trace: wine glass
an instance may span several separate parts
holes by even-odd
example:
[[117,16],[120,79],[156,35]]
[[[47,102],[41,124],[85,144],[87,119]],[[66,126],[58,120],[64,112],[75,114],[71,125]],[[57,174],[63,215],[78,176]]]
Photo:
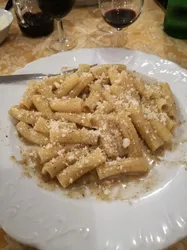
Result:
[[76,46],[77,45],[77,41],[73,38],[67,37],[65,37],[64,32],[62,18],[66,16],[72,9],[73,6],[75,2],[75,0],[38,0],[39,7],[42,11],[42,12],[47,14],[56,19],[57,23],[58,34],[58,38],[51,42],[50,48],[56,51],[63,51],[70,50]]
[[100,10],[98,6],[97,7],[91,10],[90,9],[90,13],[94,18],[98,19],[99,17],[99,21],[97,25],[96,26],[98,30],[105,33],[110,33],[111,35],[114,31],[114,30],[111,26],[106,23],[100,22],[100,16],[101,18],[100,11]]
[[101,12],[102,16],[107,23],[118,31],[119,31],[133,23],[139,17],[141,13],[143,8],[144,0],[98,0],[100,12]]

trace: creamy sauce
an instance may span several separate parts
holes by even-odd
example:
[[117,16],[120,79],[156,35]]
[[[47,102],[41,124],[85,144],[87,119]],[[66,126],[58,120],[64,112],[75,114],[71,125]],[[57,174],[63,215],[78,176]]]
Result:
[[[179,146],[187,142],[187,138],[179,138],[153,154],[141,140],[141,146],[143,150],[144,154],[148,161],[150,166],[148,173],[144,175],[132,176],[127,176],[123,175],[110,179],[100,181],[95,170],[92,171],[79,179],[69,187],[65,189],[61,187],[56,179],[50,180],[49,176],[41,174],[41,167],[37,154],[37,149],[32,149],[25,151],[25,149],[21,148],[22,161],[17,161],[15,157],[13,156],[10,158],[17,163],[23,165],[23,175],[30,178],[35,177],[38,186],[45,189],[49,191],[60,190],[66,195],[71,198],[80,199],[92,196],[98,199],[106,201],[119,200],[124,200],[130,202],[134,199],[137,199],[149,192],[153,190],[158,182],[158,177],[155,172],[155,166],[160,163],[164,156],[165,150],[169,150],[170,152],[174,152]],[[173,167],[180,165],[184,166],[187,170],[187,162],[181,159],[175,161],[164,160],[164,164]],[[23,142],[28,146],[30,145],[24,140]],[[135,191],[129,193],[134,187]],[[182,122],[179,126],[183,126]]]
[[[61,187],[55,179],[51,181],[47,175],[43,176],[41,173],[41,168],[35,149],[27,150],[27,152],[23,151],[21,161],[17,161],[14,156],[10,158],[15,161],[19,164],[23,166],[23,175],[27,177],[35,177],[38,186],[47,190],[52,191],[57,189],[62,191],[62,194],[64,194],[71,198],[79,199],[92,196],[98,199],[107,201],[118,200],[125,200],[134,199],[138,198],[141,194],[152,190],[158,181],[153,177],[150,173],[154,166],[160,161],[158,155],[153,155],[146,146],[142,142],[143,151],[149,162],[150,166],[150,170],[147,174],[143,175],[125,176],[126,175],[117,176],[114,178],[100,181],[97,175],[96,170],[94,170],[79,179],[69,187],[65,189]],[[138,191],[135,192],[129,197],[128,191],[130,190],[133,185]]]
[[[17,163],[23,166],[23,175],[30,178],[34,176],[38,186],[45,189],[49,191],[60,190],[66,195],[71,198],[80,199],[92,196],[98,199],[106,201],[119,200],[124,200],[130,202],[135,199],[139,198],[147,193],[152,191],[158,183],[158,177],[155,172],[155,166],[160,163],[163,159],[164,154],[166,149],[172,152],[176,150],[179,146],[187,142],[186,138],[174,141],[162,149],[153,154],[142,141],[141,146],[143,149],[144,154],[148,161],[150,166],[150,169],[146,175],[130,176],[121,175],[111,179],[100,181],[95,170],[85,175],[69,187],[65,189],[59,185],[58,181],[54,180],[50,180],[49,176],[43,176],[41,173],[41,167],[37,154],[37,149],[32,149],[25,151],[25,149],[21,148],[22,161],[17,161],[15,157],[13,156],[10,158]],[[164,164],[173,167],[180,165],[184,166],[187,170],[187,162],[183,159],[177,160],[173,160],[169,161],[164,159]],[[129,195],[133,188],[136,190]]]

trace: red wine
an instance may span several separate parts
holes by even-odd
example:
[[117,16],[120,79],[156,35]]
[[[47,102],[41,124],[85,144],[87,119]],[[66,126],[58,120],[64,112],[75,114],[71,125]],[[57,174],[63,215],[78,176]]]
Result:
[[71,10],[75,2],[75,0],[38,0],[39,6],[42,11],[43,12],[55,18],[61,18],[67,15]]
[[34,13],[26,12],[23,16],[24,23],[19,23],[19,26],[24,35],[29,36],[27,37],[32,37],[37,38],[35,37],[40,37],[48,35],[53,31],[54,27],[54,22],[52,18],[40,12],[35,14]]
[[106,12],[105,12],[104,16],[103,16],[106,22],[110,25],[118,29],[121,29],[131,24],[136,17],[136,12],[130,9],[121,8],[119,9],[112,9]]

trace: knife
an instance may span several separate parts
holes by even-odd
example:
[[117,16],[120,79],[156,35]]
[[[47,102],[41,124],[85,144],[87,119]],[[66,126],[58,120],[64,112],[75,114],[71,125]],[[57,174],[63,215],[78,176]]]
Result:
[[[6,75],[0,76],[0,84],[7,83],[12,83],[22,81],[36,79],[43,79],[44,77],[48,77],[61,75],[63,74],[76,72],[79,69],[75,68],[74,69],[64,70],[60,73],[56,74],[44,74],[40,73],[28,74],[9,75]],[[94,64],[89,67],[93,67],[97,65],[98,64]]]
[[56,76],[61,74],[54,74],[54,75],[52,74],[48,75],[39,73],[37,74],[27,74],[11,75],[6,75],[0,76],[0,84],[5,83],[12,83],[20,81],[30,80],[35,79],[43,79],[44,77],[51,76]]

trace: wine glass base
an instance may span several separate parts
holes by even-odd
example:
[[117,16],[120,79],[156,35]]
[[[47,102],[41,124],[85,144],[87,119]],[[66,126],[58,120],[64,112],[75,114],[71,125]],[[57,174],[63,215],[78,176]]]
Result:
[[58,52],[63,51],[65,51],[73,49],[75,46],[76,48],[77,42],[77,40],[73,38],[65,38],[61,40],[57,39],[52,40],[50,46],[51,49]]
[[92,9],[89,9],[89,13],[93,16],[91,17],[97,18],[101,18],[101,13],[99,9],[100,8],[96,8]]
[[113,28],[109,25],[105,24],[101,22],[100,21],[97,25],[97,29],[100,31],[105,32],[103,33],[114,34],[116,32],[117,32],[115,28]]
[[114,33],[113,34],[109,33],[105,33],[97,30],[97,31],[91,33],[89,37],[89,43],[92,44],[93,47],[97,46],[98,47],[118,47],[122,48],[126,47],[128,39],[127,36],[126,32],[122,31],[117,31]]

